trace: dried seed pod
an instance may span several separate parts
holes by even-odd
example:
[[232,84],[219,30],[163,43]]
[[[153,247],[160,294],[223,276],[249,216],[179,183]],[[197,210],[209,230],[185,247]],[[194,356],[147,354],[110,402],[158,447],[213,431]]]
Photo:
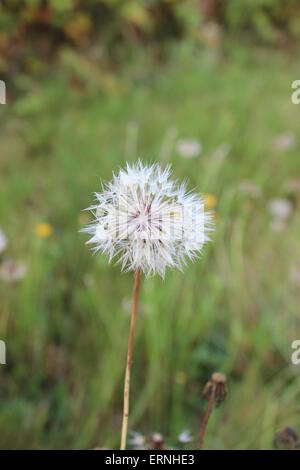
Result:
[[226,375],[220,372],[214,372],[211,377],[209,381],[206,384],[203,391],[203,396],[206,397],[210,396],[210,395],[214,389],[214,393],[216,404],[219,405],[225,398],[228,390],[227,383]]
[[284,450],[295,449],[299,448],[300,444],[298,441],[298,435],[296,431],[291,427],[287,426],[277,433],[275,435],[273,443],[275,448],[278,449]]
[[163,435],[159,433],[156,432],[156,433],[151,434],[148,439],[149,441],[149,446],[150,450],[163,450],[164,448],[165,441]]

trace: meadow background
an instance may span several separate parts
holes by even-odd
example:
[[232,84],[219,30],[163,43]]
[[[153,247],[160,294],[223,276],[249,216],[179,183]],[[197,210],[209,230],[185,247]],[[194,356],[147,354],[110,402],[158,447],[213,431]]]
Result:
[[7,104],[0,107],[0,338],[7,343],[7,365],[0,365],[0,448],[118,448],[120,437],[123,386],[133,280],[131,274],[121,274],[118,266],[109,266],[103,256],[92,256],[85,244],[86,236],[77,232],[88,222],[88,214],[81,211],[93,201],[92,194],[121,165],[141,158],[146,162],[170,163],[177,178],[189,177],[190,187],[205,193],[207,207],[215,211],[216,230],[200,261],[188,265],[183,273],[168,271],[165,281],[155,277],[142,281],[134,349],[129,428],[142,434],[161,433],[169,445],[183,447],[177,436],[184,430],[190,430],[193,440],[185,446],[194,449],[206,403],[202,396],[202,389],[214,370],[228,375],[228,398],[212,413],[203,447],[211,449],[272,449],[275,432],[290,425],[300,434],[300,366],[291,365],[291,341],[300,338],[300,217],[299,106],[291,104],[291,83],[299,77],[299,2],[290,0],[230,1],[54,1],[27,0],[2,2],[0,8],[0,76],[7,84]]

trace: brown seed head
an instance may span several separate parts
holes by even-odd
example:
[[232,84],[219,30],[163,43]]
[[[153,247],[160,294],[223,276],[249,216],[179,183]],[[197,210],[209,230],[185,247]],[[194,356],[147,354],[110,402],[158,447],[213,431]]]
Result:
[[274,439],[274,447],[277,449],[287,450],[291,449],[295,449],[299,448],[298,437],[297,433],[296,432],[292,427],[288,427],[283,428],[280,432],[276,433]]
[[205,397],[209,397],[213,392],[215,397],[216,403],[218,406],[225,398],[228,390],[227,383],[226,375],[220,372],[214,372],[211,377],[209,381],[206,384],[203,391],[203,396]]
[[155,450],[161,450],[165,447],[164,446],[165,441],[163,436],[159,433],[154,433],[150,435],[148,439],[149,439],[149,448]]

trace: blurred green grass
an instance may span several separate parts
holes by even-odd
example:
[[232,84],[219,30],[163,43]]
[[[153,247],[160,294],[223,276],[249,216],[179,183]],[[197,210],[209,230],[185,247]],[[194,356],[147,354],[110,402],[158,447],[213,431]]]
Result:
[[[213,371],[220,370],[228,375],[229,397],[212,416],[205,441],[205,448],[270,448],[275,431],[288,424],[300,430],[299,403],[299,369],[290,363],[291,342],[300,335],[299,312],[299,290],[290,282],[290,273],[300,256],[299,229],[299,197],[287,192],[287,183],[299,174],[299,145],[289,151],[277,151],[272,143],[276,136],[289,131],[299,137],[299,108],[290,103],[290,85],[299,70],[299,60],[270,50],[229,47],[223,59],[218,61],[185,43],[170,51],[168,64],[157,66],[141,54],[115,78],[113,86],[104,91],[94,86],[93,77],[74,87],[72,75],[58,69],[42,81],[32,83],[25,75],[18,78],[24,94],[14,103],[1,108],[0,206],[1,226],[8,238],[9,244],[5,256],[24,261],[28,264],[27,275],[17,284],[0,283],[1,308],[0,337],[7,343],[7,366],[0,366],[0,448],[82,448],[119,446],[123,382],[129,323],[128,304],[132,290],[132,275],[120,273],[118,267],[108,266],[104,257],[93,257],[84,245],[85,237],[77,232],[85,221],[81,210],[92,202],[92,192],[100,188],[100,178],[107,179],[119,166],[140,156],[144,160],[171,163],[175,177],[189,177],[190,187],[217,196],[215,233],[201,260],[187,267],[184,274],[169,271],[164,282],[156,278],[143,281],[134,350],[131,403],[130,428],[144,432],[160,431],[172,442],[180,431],[188,427],[198,437],[201,414],[206,406],[200,392]],[[269,200],[276,197],[292,198],[293,212],[285,231],[278,232],[270,230]],[[175,142],[179,137],[200,139],[204,152],[195,159],[184,159],[176,153]],[[262,189],[258,199],[242,192],[240,185],[246,179]],[[35,233],[36,223],[47,222],[54,228],[50,238],[41,239]],[[215,150],[227,144],[230,152],[223,160]]]

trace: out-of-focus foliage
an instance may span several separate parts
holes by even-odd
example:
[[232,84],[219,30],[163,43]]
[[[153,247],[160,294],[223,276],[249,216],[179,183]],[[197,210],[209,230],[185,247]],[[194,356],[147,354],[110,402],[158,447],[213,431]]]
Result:
[[[204,447],[212,449],[270,449],[276,432],[275,445],[281,446],[300,425],[299,369],[291,363],[291,344],[299,335],[300,253],[299,107],[290,102],[290,85],[300,70],[299,56],[253,45],[257,43],[291,46],[300,37],[297,20],[299,0],[43,0],[0,0],[0,79],[5,77],[9,94],[15,85],[17,98],[0,107],[0,222],[2,234],[0,260],[0,339],[7,343],[7,364],[0,367],[0,448],[69,448],[118,447],[121,420],[123,385],[131,302],[132,275],[120,274],[118,267],[108,266],[105,257],[92,255],[84,245],[86,238],[77,231],[89,221],[82,209],[92,203],[92,192],[118,168],[141,157],[145,162],[171,163],[175,178],[189,178],[190,186],[204,193],[207,208],[214,210],[216,228],[200,262],[188,265],[184,273],[168,272],[165,284],[155,277],[142,282],[133,362],[130,428],[148,435],[156,431],[164,434],[173,446],[184,429],[191,428],[195,441],[206,404],[201,397],[203,386],[214,371],[219,370],[228,376],[229,392],[225,404],[211,415]],[[252,39],[251,48],[239,43],[243,37]]]
[[[90,220],[83,208],[93,203],[92,192],[101,190],[101,180],[110,180],[113,171],[140,157],[146,162],[160,161],[163,166],[171,164],[175,179],[189,178],[189,187],[204,192],[206,207],[215,210],[215,231],[200,260],[187,266],[184,272],[168,271],[165,282],[155,277],[142,281],[135,338],[129,428],[145,435],[161,432],[172,447],[177,445],[177,435],[190,428],[194,440],[188,447],[194,447],[199,434],[199,420],[208,404],[202,397],[203,387],[214,371],[223,371],[228,379],[228,397],[211,415],[204,444],[207,449],[271,449],[275,432],[287,427],[300,431],[299,367],[291,363],[292,342],[299,338],[300,254],[299,106],[291,104],[288,77],[296,77],[300,67],[300,55],[290,56],[279,51],[227,42],[225,52],[218,61],[214,50],[202,51],[190,40],[170,45],[166,64],[153,63],[151,54],[137,47],[133,59],[114,75],[93,64],[77,50],[62,50],[63,67],[57,67],[46,76],[33,79],[23,73],[16,77],[22,96],[0,108],[0,225],[2,232],[2,252],[0,256],[0,338],[7,344],[7,364],[0,367],[0,448],[118,448],[121,423],[123,385],[130,317],[132,274],[120,274],[119,266],[108,266],[105,256],[93,256],[84,244],[87,237],[77,231]],[[279,448],[284,443],[282,433],[275,438]]]
[[300,4],[298,0],[231,0],[227,2],[226,15],[226,23],[229,30],[236,31],[244,31],[254,33],[257,38],[264,42],[275,43],[281,43],[291,39],[300,39]]
[[0,4],[0,74],[10,74],[21,69],[34,74],[43,70],[53,55],[63,43],[84,51],[89,46],[93,45],[98,59],[109,56],[113,60],[120,60],[120,49],[127,45],[134,45],[139,42],[163,45],[167,39],[182,37],[201,37],[203,22],[213,21],[218,23],[233,34],[243,32],[249,33],[255,38],[263,42],[284,44],[300,37],[300,28],[298,19],[300,12],[299,0],[133,0],[8,0]]
[[67,44],[82,49],[96,43],[102,53],[102,47],[106,54],[113,55],[117,52],[119,45],[130,44],[137,41],[160,40],[164,37],[178,36],[181,32],[183,24],[177,13],[184,5],[179,6],[179,2],[156,1],[150,0],[144,1],[92,0],[25,0],[21,2],[13,0],[9,0],[0,6],[0,48],[1,54],[0,71],[9,72],[18,65],[34,71],[41,68],[41,63],[55,52],[60,44]]

